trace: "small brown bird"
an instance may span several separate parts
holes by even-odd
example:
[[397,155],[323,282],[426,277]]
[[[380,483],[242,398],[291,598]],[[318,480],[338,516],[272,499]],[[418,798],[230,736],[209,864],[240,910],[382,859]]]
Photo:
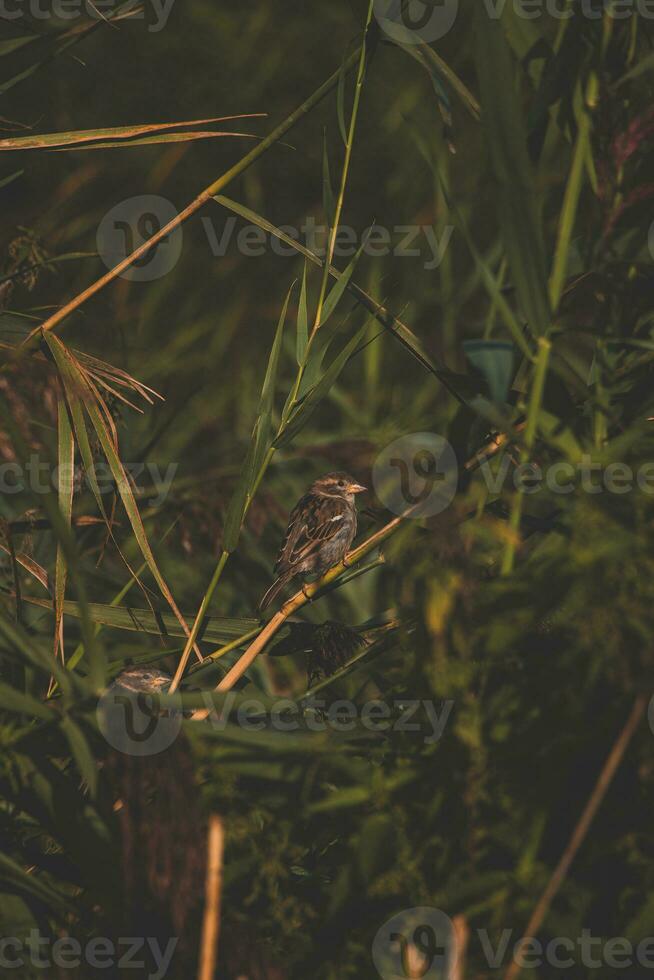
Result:
[[357,518],[355,495],[367,489],[344,472],[332,472],[316,480],[291,512],[288,527],[274,568],[275,580],[261,600],[259,608],[263,610],[294,577],[320,576],[344,558],[356,534]]

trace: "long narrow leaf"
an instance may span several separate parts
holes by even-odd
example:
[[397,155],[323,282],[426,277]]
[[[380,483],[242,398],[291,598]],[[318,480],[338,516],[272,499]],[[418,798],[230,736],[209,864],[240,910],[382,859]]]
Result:
[[[89,616],[95,624],[131,632],[176,637],[184,637],[185,633],[176,617],[168,613],[154,613],[148,609],[97,603],[89,603]],[[202,641],[219,643],[237,638],[258,625],[259,620],[243,618],[206,617],[199,637]],[[67,599],[64,604],[64,615],[79,619],[81,614],[79,604]],[[24,602],[45,609],[51,609],[51,604],[45,599],[25,595]]]
[[[71,530],[74,486],[74,464],[75,448],[72,431],[64,398],[60,397],[57,404],[58,418],[58,496],[60,509],[67,527]],[[67,573],[67,566],[62,546],[59,541],[57,547],[55,574],[55,623],[54,646],[55,657],[60,653],[63,663],[65,659],[63,637],[63,605],[65,597]]]
[[300,296],[298,306],[297,325],[296,357],[298,365],[302,364],[304,360],[306,352],[308,340],[308,316],[307,293],[307,265],[305,260]]
[[[0,151],[38,149],[76,145],[102,140],[113,141],[123,141],[150,133],[157,133],[181,127],[202,125],[235,119],[261,117],[262,113],[226,116],[185,121],[155,124],[149,124],[44,134],[0,140]],[[224,135],[221,133],[213,133],[212,135]]]
[[177,143],[224,137],[234,137],[252,139],[259,139],[256,135],[240,132],[189,131],[185,132],[164,134],[117,142],[105,141],[77,146],[63,147],[52,147],[52,152],[88,151],[100,149],[122,149],[157,144]]
[[[350,281],[346,287],[357,300],[421,365],[435,376],[460,403],[467,405],[469,394],[465,389],[466,379],[459,376],[443,365],[435,363],[431,355],[427,353],[419,339],[405,324],[369,295],[358,285]],[[318,256],[260,215],[248,208],[222,195],[215,195],[213,200],[271,234],[295,249],[319,267],[323,266],[323,260]],[[336,279],[340,279],[342,273],[331,265],[329,274]]]
[[476,7],[477,59],[482,97],[482,118],[498,189],[497,200],[499,220],[512,279],[516,287],[525,317],[535,334],[544,334],[550,327],[550,314],[544,246],[537,203],[537,194],[527,151],[527,135],[515,83],[515,66],[500,23],[487,15],[482,3]]
[[[22,566],[27,571],[50,593],[51,589],[50,583],[47,571],[40,565],[28,556],[16,551],[15,556],[16,562]],[[11,556],[11,550],[0,541],[0,550]]]
[[365,334],[370,322],[366,321],[353,336],[329,366],[318,383],[310,390],[289,420],[280,434],[274,442],[274,447],[279,448],[288,444],[303,427],[333,385]]
[[[66,363],[64,375],[73,391],[84,405],[110,469],[138,545],[164,597],[188,636],[190,631],[156,562],[135,500],[132,488],[117,450],[115,432],[109,424],[110,417],[104,400],[94,390],[92,385],[80,366],[58,338],[50,331],[44,337],[58,365]],[[202,659],[198,649],[196,649],[197,658]],[[89,450],[86,446],[84,454]]]
[[82,777],[86,780],[92,799],[96,795],[98,776],[97,764],[86,738],[81,729],[70,717],[66,716],[61,723],[61,728],[69,744],[71,751]]
[[272,444],[272,413],[274,389],[286,316],[293,284],[287,294],[278,323],[272,346],[262,390],[258,414],[253,433],[252,441],[226,514],[224,533],[224,550],[230,554],[236,546],[248,501],[256,486],[266,453]]

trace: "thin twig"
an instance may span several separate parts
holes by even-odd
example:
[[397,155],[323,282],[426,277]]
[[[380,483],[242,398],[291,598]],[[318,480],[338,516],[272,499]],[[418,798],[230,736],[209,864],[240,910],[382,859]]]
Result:
[[224,830],[221,818],[215,814],[210,817],[207,841],[207,863],[205,893],[205,905],[198,980],[213,980],[215,975],[220,927],[222,879],[224,844]]
[[575,856],[585,837],[642,717],[647,703],[645,695],[637,696],[628,718],[608,756],[592,793],[584,809],[567,846],[531,916],[524,935],[516,948],[513,959],[506,972],[504,980],[515,980],[521,972],[521,957],[524,947],[538,932],[548,912],[551,903],[564,880]]

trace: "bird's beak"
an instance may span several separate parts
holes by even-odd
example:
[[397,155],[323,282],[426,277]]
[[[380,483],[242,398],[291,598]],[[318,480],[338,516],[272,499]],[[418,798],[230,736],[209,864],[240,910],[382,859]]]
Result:
[[353,494],[364,492],[368,489],[364,486],[356,483],[351,483],[348,488],[348,491]]

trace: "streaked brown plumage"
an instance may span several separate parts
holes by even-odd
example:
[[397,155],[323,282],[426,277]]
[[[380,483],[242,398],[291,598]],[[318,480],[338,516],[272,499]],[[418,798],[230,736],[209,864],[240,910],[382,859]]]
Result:
[[263,597],[259,607],[262,611],[295,576],[305,579],[311,576],[319,577],[345,556],[356,534],[357,522],[355,495],[366,490],[345,472],[332,472],[315,481],[291,512],[288,527],[274,569],[276,579]]

